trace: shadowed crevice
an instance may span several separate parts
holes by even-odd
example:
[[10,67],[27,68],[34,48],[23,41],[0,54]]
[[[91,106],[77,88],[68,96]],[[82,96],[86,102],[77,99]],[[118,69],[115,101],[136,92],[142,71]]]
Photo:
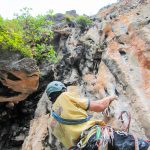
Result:
[[0,96],[6,97],[7,98],[15,96],[19,96],[17,95],[21,94],[21,92],[17,92],[12,90],[6,86],[3,85],[1,81],[0,83]]
[[15,81],[22,80],[11,73],[7,73],[7,78],[11,80]]

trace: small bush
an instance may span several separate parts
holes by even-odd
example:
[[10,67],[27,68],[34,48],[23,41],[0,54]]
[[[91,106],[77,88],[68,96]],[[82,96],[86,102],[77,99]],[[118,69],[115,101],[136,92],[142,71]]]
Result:
[[25,56],[30,57],[32,57],[32,52],[29,46],[27,45],[26,44],[23,39],[22,33],[19,29],[15,28],[17,27],[17,21],[13,20],[12,21],[8,20],[4,21],[3,19],[0,19],[0,44],[1,50],[19,51],[21,51],[19,52]]
[[[52,21],[46,19],[46,15],[39,15],[35,17],[31,16],[30,12],[32,9],[26,7],[22,9],[21,8],[20,14],[15,14],[15,18],[11,20],[4,20],[0,15],[0,50],[18,51],[22,54],[27,57],[32,57],[38,60],[39,63],[42,60],[48,60],[53,62],[57,62],[56,55],[56,54],[53,47],[50,43],[52,40],[54,34],[50,28],[53,23]],[[53,11],[49,11],[48,14],[51,15],[53,14]]]
[[65,20],[68,22],[70,22],[74,20],[75,18],[76,17],[66,14],[65,16]]
[[48,45],[50,46],[43,44],[37,44],[35,48],[35,57],[38,62],[45,60],[46,60],[56,63],[57,61],[56,53],[52,45]]
[[78,16],[76,19],[76,23],[78,24],[82,31],[84,31],[87,27],[91,25],[92,21],[86,16]]

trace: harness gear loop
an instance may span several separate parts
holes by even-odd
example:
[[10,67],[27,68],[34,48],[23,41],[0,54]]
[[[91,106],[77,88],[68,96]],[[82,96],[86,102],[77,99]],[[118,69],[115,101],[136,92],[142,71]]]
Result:
[[[94,136],[95,133],[95,140],[96,138],[96,132],[98,127],[99,129],[99,125],[95,125],[91,127],[90,128],[83,131],[82,132],[80,136],[79,141],[77,144],[77,147],[80,148],[84,148],[89,141],[89,139],[93,136]],[[99,132],[98,134],[100,135]]]
[[[99,148],[103,148],[107,147],[108,142],[112,142],[113,143],[114,136],[114,132],[112,128],[109,126],[102,126],[96,125],[92,127],[86,130],[85,130],[81,133],[80,140],[77,144],[78,149],[79,148],[84,148],[87,144],[91,144],[88,142],[95,142],[95,145]],[[89,141],[92,136],[93,138],[93,140],[91,141]],[[88,136],[89,135],[91,136]]]

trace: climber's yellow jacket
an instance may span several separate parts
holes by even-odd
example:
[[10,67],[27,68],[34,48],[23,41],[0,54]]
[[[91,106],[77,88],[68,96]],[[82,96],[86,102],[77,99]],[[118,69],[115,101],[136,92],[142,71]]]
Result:
[[[55,102],[52,107],[52,110],[58,114],[61,118],[66,119],[83,119],[87,117],[87,111],[89,103],[88,99],[78,97],[72,93],[68,92],[64,92],[59,96]],[[103,125],[105,125],[103,121],[99,120],[94,120],[96,119],[92,118],[88,121],[81,124],[73,125],[67,125],[60,123],[57,121],[51,116],[50,120],[50,124],[52,132],[56,137],[66,148],[70,148],[72,146],[76,145],[81,133],[85,130],[91,127],[96,124]],[[86,139],[85,140],[86,142]]]

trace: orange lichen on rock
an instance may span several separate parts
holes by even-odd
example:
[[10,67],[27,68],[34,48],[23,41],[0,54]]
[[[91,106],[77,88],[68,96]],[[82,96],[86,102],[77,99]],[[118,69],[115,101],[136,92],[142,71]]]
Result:
[[103,31],[105,34],[109,33],[112,29],[112,27],[110,23],[109,23],[107,24],[106,24],[103,30]]
[[113,41],[109,43],[107,48],[108,48],[109,53],[113,53],[118,51],[119,47],[120,49],[119,43],[115,42],[117,41]]
[[131,17],[131,14],[127,13],[129,14],[119,16],[118,19],[119,20],[115,23],[119,22],[122,23],[127,26],[130,24],[129,17]]
[[[37,66],[34,60],[30,59],[23,59],[19,61],[18,61],[11,63],[4,64],[0,69],[0,82],[1,86],[0,97],[0,102],[12,102],[17,103],[20,101],[24,100],[32,93],[37,90],[39,83],[39,71]],[[14,65],[12,64],[14,63]]]
[[0,102],[16,102],[24,100],[27,96],[33,92],[38,88],[39,80],[39,72],[35,72],[32,74],[27,74],[23,72],[19,71],[15,71],[10,73],[19,79],[17,80],[13,80],[9,79],[7,73],[4,73],[3,76],[3,80],[0,80],[2,84],[8,88],[9,89],[17,93],[18,93],[18,94],[10,96],[0,96]]
[[143,88],[145,89],[146,93],[146,94],[150,99],[150,95],[149,92],[146,91],[149,91],[150,87],[150,81],[149,83],[150,77],[150,56],[148,50],[146,50],[148,46],[146,44],[144,40],[139,37],[138,37],[135,33],[133,37],[132,35],[131,41],[130,39],[131,43],[132,49],[135,56],[136,57],[137,57],[140,68],[141,66],[141,71],[143,78]]
[[38,85],[39,77],[39,73],[38,71],[33,73],[34,74],[27,74],[23,72],[19,71],[15,71],[10,73],[12,74],[20,79],[21,80],[13,81],[15,80],[11,80],[7,78],[7,74],[5,74],[5,78],[4,79],[6,80],[2,81],[4,85],[5,85],[9,88],[14,90],[15,91],[21,91],[21,93],[31,93],[37,89]]
[[143,85],[145,93],[149,100],[150,98],[150,70],[142,68],[141,71],[142,69],[142,75],[144,80]]
[[113,5],[108,8],[106,8],[98,13],[97,16],[99,17],[103,17],[107,15],[107,14],[111,12],[114,7],[114,5]]
[[97,81],[97,77],[95,75],[91,74],[87,74],[83,76],[84,83],[85,82],[86,82],[89,90],[93,92],[97,92],[97,90],[95,86],[95,85]]

